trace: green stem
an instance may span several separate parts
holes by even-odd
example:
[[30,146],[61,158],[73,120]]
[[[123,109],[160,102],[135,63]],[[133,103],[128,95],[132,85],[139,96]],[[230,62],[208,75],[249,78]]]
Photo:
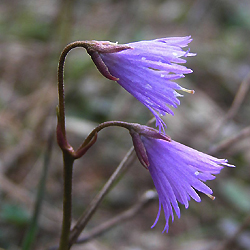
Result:
[[64,174],[63,179],[64,177],[64,184],[63,205],[63,217],[62,228],[61,233],[59,250],[68,250],[69,248],[69,239],[71,223],[71,219],[72,199],[72,181],[73,167],[74,159],[67,151],[63,151],[64,169]]

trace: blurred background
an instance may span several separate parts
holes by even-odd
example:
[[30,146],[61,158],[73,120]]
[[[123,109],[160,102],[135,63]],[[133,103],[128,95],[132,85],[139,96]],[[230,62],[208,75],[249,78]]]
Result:
[[[175,116],[166,115],[167,133],[175,140],[204,152],[210,153],[219,158],[226,158],[238,168],[233,169],[225,168],[217,178],[208,184],[213,190],[216,197],[214,201],[201,194],[202,203],[191,202],[188,210],[181,206],[181,217],[170,224],[169,234],[161,234],[165,221],[163,214],[155,228],[150,229],[158,212],[158,201],[153,202],[130,220],[110,230],[98,238],[86,244],[72,247],[72,249],[171,250],[250,249],[250,128],[250,95],[249,91],[250,79],[250,0],[204,0],[171,0],[167,1],[153,0],[124,1],[114,0],[97,1],[93,0],[0,0],[0,249],[20,249],[33,212],[38,185],[43,169],[43,163],[49,135],[55,133],[57,96],[57,65],[60,54],[67,43],[77,40],[107,40],[121,43],[172,36],[192,36],[193,40],[190,45],[191,52],[198,53],[196,57],[188,58],[187,66],[195,72],[179,80],[180,85],[196,91],[194,95],[185,93],[181,100],[181,106],[175,110]],[[105,79],[96,69],[89,57],[83,49],[74,49],[67,57],[65,68],[66,115],[68,137],[71,144],[76,148],[96,124],[109,120],[121,120],[145,124],[153,116],[146,108],[126,92],[116,83]],[[73,220],[78,218],[120,162],[132,144],[128,132],[120,128],[107,128],[100,133],[97,142],[82,159],[76,161],[74,172],[73,203]],[[62,216],[62,157],[54,136],[46,186],[46,191],[36,239],[32,249],[45,249],[58,243]],[[135,204],[145,191],[154,187],[149,174],[136,159],[125,175],[106,198],[88,225],[87,230],[95,227]]]

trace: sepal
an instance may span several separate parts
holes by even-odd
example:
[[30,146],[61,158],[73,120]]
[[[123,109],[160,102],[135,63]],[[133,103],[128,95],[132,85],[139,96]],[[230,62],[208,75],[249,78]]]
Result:
[[146,150],[139,134],[135,130],[131,129],[130,132],[132,139],[135,151],[138,158],[142,165],[143,165],[147,170],[149,166],[149,162]]
[[133,127],[134,130],[140,135],[151,138],[156,139],[161,139],[170,142],[171,140],[171,139],[168,135],[160,133],[159,131],[151,127],[145,126],[146,125],[135,124]]
[[86,47],[87,52],[91,57],[98,70],[99,70],[102,75],[110,80],[117,81],[120,79],[112,75],[111,74],[108,69],[108,68],[104,62],[103,61],[99,53],[115,53],[119,52],[123,50],[132,49],[130,46],[126,45],[121,45],[117,43],[113,43],[108,41],[98,41],[92,40],[94,41],[88,41]]
[[109,41],[99,41],[91,40],[93,41],[88,41],[86,48],[87,52],[95,51],[99,53],[115,53],[119,52],[123,50],[131,49],[133,48],[128,45],[121,44],[115,43],[113,43]]

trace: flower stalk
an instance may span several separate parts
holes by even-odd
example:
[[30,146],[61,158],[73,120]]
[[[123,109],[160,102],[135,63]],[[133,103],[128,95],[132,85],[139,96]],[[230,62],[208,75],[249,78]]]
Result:
[[[57,109],[57,117],[58,121],[57,128],[57,142],[63,153],[63,169],[64,183],[63,206],[63,218],[60,241],[59,250],[65,250],[69,249],[69,238],[71,223],[72,194],[72,184],[73,166],[74,160],[79,158],[83,156],[87,151],[95,142],[97,138],[97,132],[104,128],[105,124],[99,127],[91,133],[77,151],[74,151],[73,147],[68,143],[66,135],[65,112],[65,105],[64,82],[64,66],[66,57],[69,52],[73,49],[79,47],[85,48],[102,74],[103,74],[108,78],[112,80],[119,80],[110,74],[106,66],[103,62],[98,52],[107,53],[117,52],[125,49],[129,49],[129,46],[115,44],[108,42],[86,41],[77,41],[67,45],[62,52],[59,59],[58,70],[57,74],[58,80],[58,99],[59,101]],[[117,125],[120,124],[118,121]]]
[[100,72],[108,78],[112,80],[119,80],[113,77],[109,72],[98,53],[98,52],[109,53],[119,51],[130,48],[127,46],[119,46],[115,44],[95,42],[82,41],[78,41],[69,44],[65,48],[61,54],[59,61],[58,68],[58,94],[59,102],[57,112],[58,121],[57,128],[57,141],[63,153],[64,171],[64,187],[63,210],[63,218],[59,250],[66,250],[70,248],[69,240],[71,221],[72,197],[72,186],[73,164],[75,159],[79,158],[84,155],[87,151],[95,142],[97,138],[97,133],[101,130],[106,127],[113,126],[120,126],[125,128],[130,129],[132,125],[128,123],[124,122],[115,121],[102,123],[92,131],[79,148],[75,152],[72,146],[68,143],[66,135],[65,112],[65,105],[64,82],[64,66],[66,57],[70,50],[77,47],[81,47],[85,48],[90,55]]
[[59,250],[68,250],[69,248],[69,238],[71,223],[72,215],[71,217],[72,209],[72,181],[73,167],[74,159],[71,155],[66,152],[63,153],[64,169],[64,187],[63,208],[63,217],[61,234],[60,241]]
[[[171,216],[174,221],[174,211],[180,217],[179,203],[188,207],[190,198],[198,202],[201,200],[195,190],[202,192],[213,200],[212,191],[204,182],[214,179],[224,166],[235,167],[227,163],[227,159],[218,159],[190,148],[174,141],[166,135],[164,130],[165,124],[160,116],[173,113],[170,107],[176,108],[180,103],[178,99],[181,95],[176,91],[182,91],[194,94],[194,91],[183,88],[174,81],[185,76],[184,74],[192,73],[192,70],[180,64],[187,62],[182,57],[194,56],[195,54],[182,50],[192,41],[191,36],[185,37],[165,38],[148,41],[143,41],[122,45],[105,41],[78,41],[68,44],[61,53],[58,66],[58,93],[59,103],[57,109],[57,142],[63,153],[63,175],[64,181],[63,218],[59,250],[68,250],[76,242],[78,237],[117,178],[121,173],[123,166],[119,166],[101,191],[92,202],[87,210],[80,218],[71,231],[72,187],[73,164],[75,160],[83,156],[96,141],[98,132],[107,127],[116,126],[128,129],[132,138],[136,154],[141,163],[150,173],[159,196],[159,211],[153,227],[158,221],[162,206],[166,219],[164,231],[168,231],[169,226],[168,221]],[[110,121],[99,124],[87,137],[76,151],[68,142],[66,135],[65,112],[64,79],[64,63],[67,55],[73,48],[81,47],[85,49],[102,75],[109,79],[117,82],[150,110],[155,117],[156,126],[160,127],[158,131],[150,127],[121,121]]]

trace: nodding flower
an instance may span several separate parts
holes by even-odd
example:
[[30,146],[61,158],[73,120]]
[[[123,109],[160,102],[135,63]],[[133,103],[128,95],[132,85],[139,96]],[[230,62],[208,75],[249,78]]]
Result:
[[156,126],[159,127],[159,131],[164,131],[165,124],[160,117],[165,115],[166,113],[174,115],[170,107],[176,108],[180,103],[178,97],[182,96],[177,90],[192,93],[195,91],[186,89],[177,84],[174,80],[184,77],[184,74],[192,73],[192,70],[180,64],[186,63],[185,57],[196,55],[188,51],[184,51],[182,48],[187,46],[192,40],[190,36],[185,37],[174,37],[129,43],[124,45],[120,45],[116,43],[106,42],[99,42],[95,41],[94,47],[91,51],[91,56],[97,67],[102,74],[109,79],[116,81],[125,89],[143,104],[152,112],[156,119]]
[[190,199],[192,198],[199,203],[201,199],[195,190],[205,194],[212,199],[216,198],[212,194],[213,192],[204,182],[215,179],[215,175],[220,173],[221,170],[224,166],[231,167],[235,166],[228,164],[226,159],[218,159],[172,140],[168,136],[160,134],[157,137],[157,129],[154,134],[151,127],[147,129],[146,125],[141,128],[139,126],[136,131],[132,131],[131,135],[136,153],[141,163],[149,170],[159,197],[159,210],[155,222],[152,226],[153,227],[157,224],[162,207],[164,212],[166,221],[164,231],[168,232],[169,226],[169,222],[170,215],[174,221],[174,210],[179,219],[180,217],[180,212],[179,203],[188,208]]

